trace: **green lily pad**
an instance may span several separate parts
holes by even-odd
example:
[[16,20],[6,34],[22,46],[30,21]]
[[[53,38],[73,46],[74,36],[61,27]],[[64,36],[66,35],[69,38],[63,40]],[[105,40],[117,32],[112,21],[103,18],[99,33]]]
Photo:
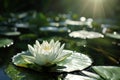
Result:
[[8,47],[13,44],[13,40],[5,38],[6,39],[2,38],[0,40],[0,47]]
[[66,27],[58,27],[60,28],[56,27],[40,27],[40,31],[44,31],[57,32],[67,32],[68,30],[68,28]]
[[20,32],[0,32],[1,35],[10,36],[16,36],[20,35]]
[[[62,61],[55,65],[58,65],[56,66],[52,66],[50,70],[48,69],[46,69],[52,72],[59,72],[57,71],[63,72],[61,71],[65,72],[69,72],[77,70],[82,70],[86,68],[92,64],[92,60],[86,55],[76,52],[74,52],[71,56],[67,57],[64,61]],[[27,51],[23,51],[22,53],[19,53],[12,58],[12,62],[17,66],[28,68],[32,69],[36,71],[40,71],[40,73],[42,68],[43,70],[43,67],[41,68],[42,67],[35,64],[26,62],[23,58],[22,56],[25,55],[29,55]],[[68,52],[72,52],[73,51],[67,50],[64,51]]]
[[68,74],[65,78],[64,80],[98,80],[96,79],[84,76],[71,74]]
[[81,71],[84,75],[88,76],[94,80],[103,80],[98,74],[91,72],[83,70]]
[[[102,80],[104,79],[95,78],[90,76],[81,75],[69,74],[69,72],[66,76],[66,73],[59,74],[51,72],[37,72],[25,69],[16,67],[14,65],[10,64],[9,64],[7,68],[5,70],[6,74],[13,80],[75,80],[73,79],[78,80]],[[88,73],[87,71],[87,73],[88,75],[91,75],[90,73],[91,73],[90,71],[89,74]],[[98,74],[92,73],[93,76],[93,74],[96,75]]]
[[116,34],[106,33],[106,36],[111,37],[109,38],[120,39],[120,34]]
[[120,67],[114,66],[96,66],[92,67],[95,71],[96,72],[105,80],[120,80]]
[[[81,53],[76,52],[75,51],[72,55],[62,62],[57,65],[62,66],[66,67],[62,69],[62,71],[66,71],[69,72],[77,70],[82,70],[86,68],[92,64],[92,62],[90,58],[86,55]],[[69,50],[66,50],[66,53],[68,51],[69,53]]]
[[36,39],[37,37],[37,35],[33,34],[24,34],[19,37],[21,39],[19,40],[23,40]]
[[42,72],[38,72],[30,70],[28,70],[21,68],[20,68],[13,66],[15,65],[9,64],[5,70],[6,74],[8,75],[11,80],[61,80],[61,76],[58,74],[54,73]]
[[13,80],[21,80],[23,76],[21,75],[20,77],[20,73],[22,73],[14,67],[14,66],[10,64],[11,65],[7,65],[9,66],[5,69],[6,74]]
[[78,31],[74,31],[70,33],[69,32],[69,36],[75,38],[88,39],[101,38],[103,38],[105,36],[100,33],[92,31],[80,30]]

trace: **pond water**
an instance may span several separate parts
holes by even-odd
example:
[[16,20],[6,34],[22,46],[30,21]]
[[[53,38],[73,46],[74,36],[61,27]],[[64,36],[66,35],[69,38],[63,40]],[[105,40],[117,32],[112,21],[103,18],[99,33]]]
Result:
[[[64,73],[59,75],[55,73],[50,76],[52,74],[47,73],[48,75],[46,76],[46,72],[44,73],[40,73],[33,71],[20,68],[16,67],[11,61],[12,56],[22,51],[26,51],[27,49],[27,44],[32,44],[36,41],[34,40],[39,40],[41,43],[43,40],[47,40],[50,41],[51,39],[58,40],[63,43],[65,43],[65,49],[66,49],[79,52],[87,55],[91,58],[93,62],[92,66],[96,66],[100,65],[105,66],[119,66],[120,64],[120,41],[120,34],[117,30],[117,34],[116,31],[114,28],[108,29],[110,27],[106,27],[104,26],[101,28],[94,28],[83,26],[82,27],[80,22],[78,25],[78,21],[76,26],[73,20],[74,25],[66,23],[62,23],[62,25],[63,27],[60,26],[59,28],[55,26],[54,27],[48,26],[44,28],[44,27],[39,28],[39,30],[35,31],[37,29],[33,29],[33,27],[29,28],[25,26],[25,29],[22,25],[22,27],[17,27],[17,31],[21,33],[17,34],[13,32],[11,35],[7,35],[1,32],[2,33],[0,37],[1,38],[7,38],[13,40],[13,43],[9,46],[7,46],[9,44],[7,43],[1,45],[5,45],[6,47],[0,47],[0,80],[39,80],[37,79],[44,80],[63,80],[62,78],[68,73]],[[69,36],[70,33],[74,31],[79,31],[77,30],[93,31],[92,33],[87,32],[83,33],[81,33],[80,34],[84,35],[82,37],[78,34],[80,33],[75,34],[80,36],[74,37]],[[102,34],[102,37],[95,37],[99,34],[93,33],[94,32],[102,33],[98,35],[101,36]],[[91,66],[86,69],[86,70],[91,71]],[[78,72],[72,72],[72,74],[81,74]],[[102,31],[107,32],[107,31],[111,34],[106,34],[102,32]],[[68,26],[67,26],[63,24],[68,24]],[[37,75],[39,74],[43,76],[41,76]],[[4,41],[0,43],[0,44],[4,42]],[[88,38],[91,37],[92,35],[92,38]],[[9,32],[8,34],[10,34]],[[120,28],[119,29],[120,31]],[[105,30],[106,28],[106,31]],[[40,32],[37,32],[38,31]],[[89,35],[91,36],[88,36]],[[86,36],[88,37],[85,37]]]

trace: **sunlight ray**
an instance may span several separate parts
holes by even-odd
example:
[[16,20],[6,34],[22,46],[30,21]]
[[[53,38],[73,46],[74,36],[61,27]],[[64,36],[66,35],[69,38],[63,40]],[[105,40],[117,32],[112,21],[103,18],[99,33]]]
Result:
[[83,6],[82,7],[80,14],[84,14],[84,13],[89,6],[89,1],[87,1],[82,3],[85,5]]
[[116,1],[114,0],[109,1],[107,0],[87,0],[82,2],[81,10],[80,14],[87,16],[86,15],[86,14],[94,18],[104,18],[108,16],[109,15],[113,15],[114,14],[113,10],[116,3]]

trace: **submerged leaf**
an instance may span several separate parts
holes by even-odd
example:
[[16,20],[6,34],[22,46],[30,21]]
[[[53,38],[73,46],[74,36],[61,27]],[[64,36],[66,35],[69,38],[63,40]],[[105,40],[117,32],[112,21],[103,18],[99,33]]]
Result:
[[82,73],[85,74],[85,75],[98,80],[98,79],[101,80],[102,80],[98,74],[87,71],[83,70]]

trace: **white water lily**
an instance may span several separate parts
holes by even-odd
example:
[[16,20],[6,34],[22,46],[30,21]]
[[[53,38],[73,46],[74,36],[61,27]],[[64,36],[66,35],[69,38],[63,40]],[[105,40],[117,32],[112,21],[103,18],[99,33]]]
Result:
[[32,63],[42,66],[50,66],[58,63],[62,61],[72,54],[73,53],[66,53],[65,49],[64,51],[64,46],[65,44],[60,45],[62,44],[58,41],[54,42],[54,40],[52,40],[48,43],[47,41],[43,41],[43,42],[41,45],[36,39],[36,42],[32,48],[32,46],[28,44],[28,49],[30,53],[31,54],[33,55],[22,55],[23,59],[28,63]]
[[41,71],[39,72],[44,71],[57,72],[61,71],[60,72],[64,71],[62,72],[69,72],[78,70],[82,70],[86,68],[92,64],[92,61],[88,56],[81,53],[69,50],[65,50],[64,48],[65,44],[62,44],[58,41],[51,40],[50,42],[45,41],[44,40],[42,44],[40,44],[36,39],[36,43],[32,46],[28,44],[28,51],[23,51],[20,53],[18,53],[12,57],[12,60],[13,64],[19,67],[22,67],[32,69],[36,71]]

